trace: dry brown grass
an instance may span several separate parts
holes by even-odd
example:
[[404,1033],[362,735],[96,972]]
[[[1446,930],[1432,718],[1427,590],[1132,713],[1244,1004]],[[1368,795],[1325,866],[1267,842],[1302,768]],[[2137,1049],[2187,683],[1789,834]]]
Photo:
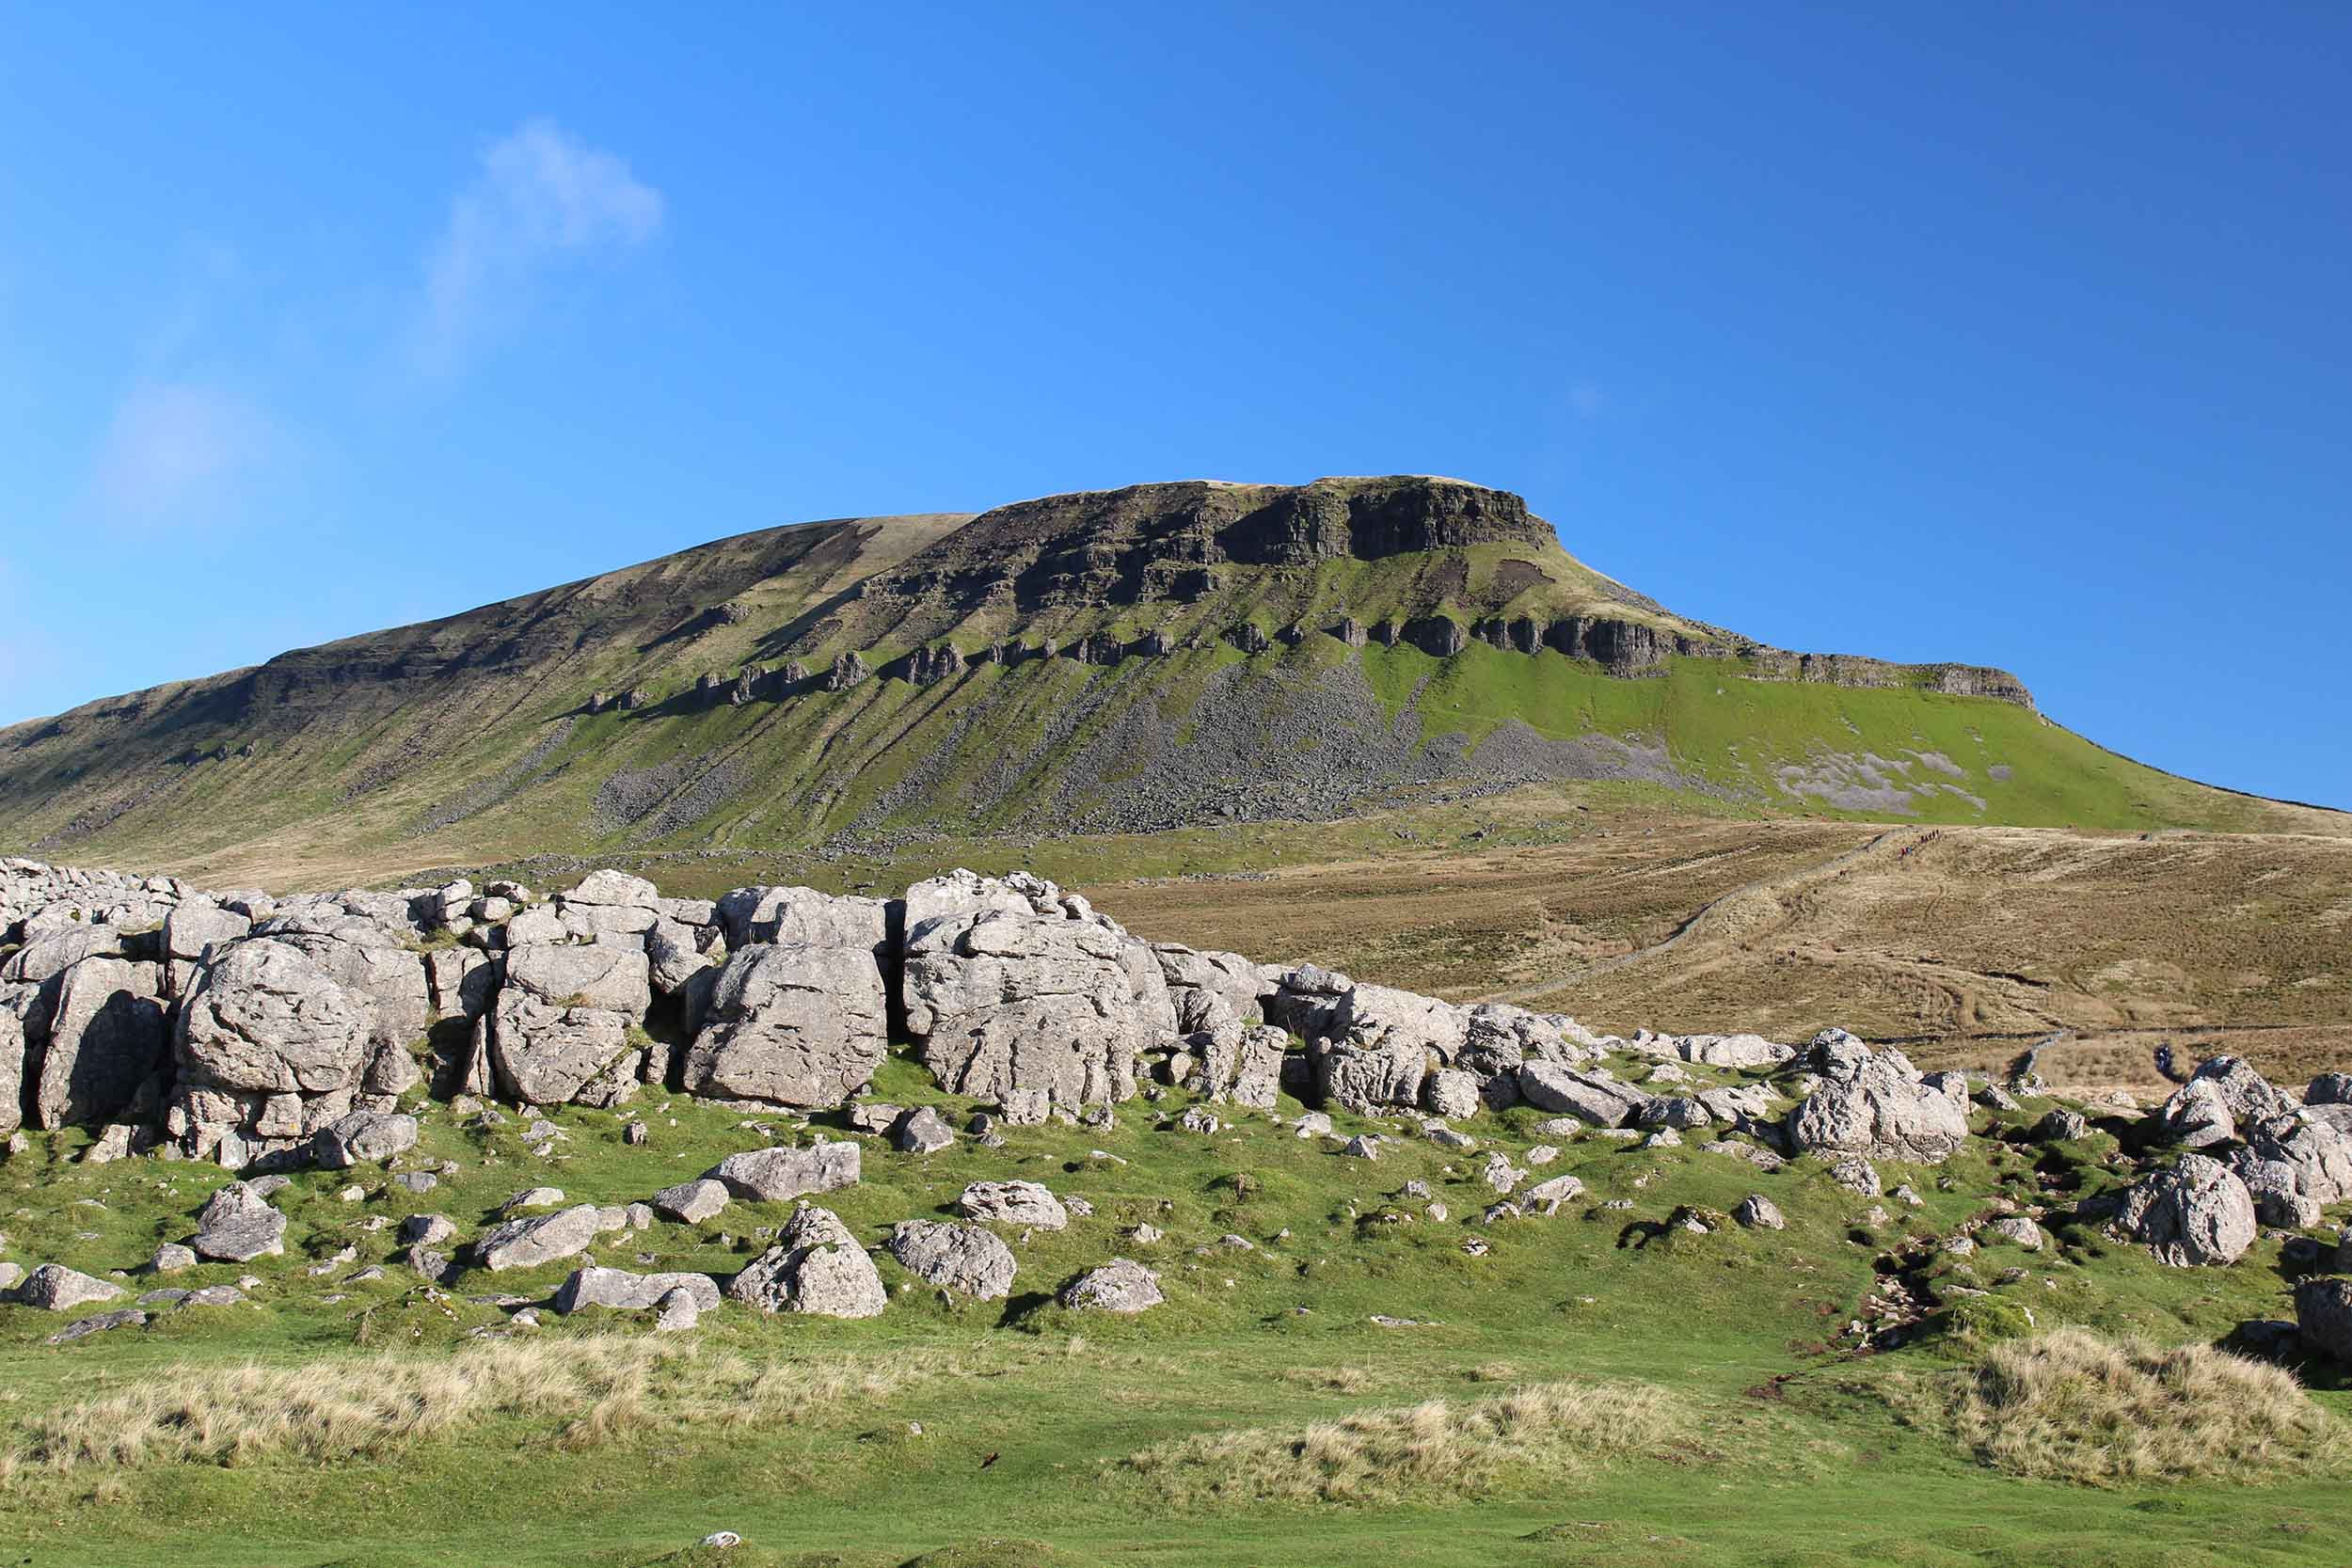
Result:
[[[2007,828],[1900,830],[1869,855],[1838,861],[1885,830],[1869,825],[1679,819],[1556,845],[1284,868],[1263,879],[1089,886],[1095,903],[1146,935],[1273,958],[1309,957],[1359,978],[1462,1000],[1501,992],[1607,1029],[1749,1030],[1798,1040],[1833,1022],[1872,1037],[1920,1040],[1908,1053],[1924,1066],[2003,1066],[2032,1038],[2064,1030],[2074,1036],[2044,1056],[2042,1072],[2063,1085],[2161,1090],[2149,1053],[2163,1039],[2190,1053],[2243,1053],[2283,1084],[2351,1063],[2352,842],[2335,838],[2175,833],[2151,837]],[[1616,968],[1611,961],[1653,947],[1710,905],[1714,911],[1680,943]]]
[[2253,1482],[2304,1476],[2343,1462],[2328,1451],[2345,1437],[2344,1430],[2283,1370],[2200,1345],[2163,1350],[2144,1340],[2111,1341],[2082,1330],[2067,1329],[1993,1347],[1978,1364],[1949,1380],[1906,1379],[1890,1390],[1898,1411],[1914,1423],[1945,1432],[1990,1466],[2015,1475],[2098,1485],[2204,1479]]
[[688,1343],[653,1338],[595,1338],[554,1342],[488,1341],[437,1359],[393,1354],[287,1367],[175,1368],[162,1371],[129,1390],[56,1408],[25,1419],[0,1459],[0,1478],[183,1463],[232,1465],[282,1456],[315,1462],[381,1458],[413,1444],[507,1417],[555,1421],[558,1445],[579,1449],[684,1427],[710,1430],[765,1427],[854,1400],[880,1398],[906,1385],[956,1370],[953,1359],[940,1353],[900,1352],[886,1357],[756,1361]]
[[1381,1381],[1379,1374],[1365,1367],[1346,1365],[1327,1368],[1293,1368],[1285,1370],[1279,1375],[1284,1382],[1316,1390],[1344,1393],[1360,1393]]
[[1215,1503],[1389,1503],[1438,1495],[1459,1500],[1493,1495],[1514,1481],[1536,1481],[1574,1476],[1601,1458],[1657,1442],[1679,1425],[1679,1412],[1663,1391],[1644,1384],[1533,1384],[1470,1404],[1433,1399],[1415,1405],[1366,1410],[1296,1430],[1247,1429],[1216,1433],[1155,1446],[1128,1456],[1124,1467],[1150,1480],[1160,1500],[1178,1509]]

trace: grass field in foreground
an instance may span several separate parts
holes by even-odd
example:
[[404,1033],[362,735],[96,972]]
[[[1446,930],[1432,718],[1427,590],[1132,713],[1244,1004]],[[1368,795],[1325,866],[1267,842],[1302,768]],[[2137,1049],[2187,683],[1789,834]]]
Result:
[[[1324,1564],[1367,1554],[1395,1564],[2281,1564],[2340,1561],[2349,1544],[2337,1470],[2241,1464],[2216,1480],[2089,1486],[2004,1474],[1916,1414],[1981,1346],[1945,1337],[1863,1359],[1830,1350],[1874,1281],[1874,1259],[2053,1181],[2092,1191],[2111,1179],[2105,1133],[2050,1158],[1982,1138],[1943,1168],[1882,1167],[1925,1200],[1881,1224],[1807,1160],[1772,1177],[1694,1147],[1642,1152],[1587,1136],[1537,1174],[1576,1173],[1590,1192],[1556,1216],[1465,1226],[1491,1197],[1469,1158],[1412,1140],[1366,1164],[1248,1115],[1215,1137],[1166,1126],[1184,1098],[1123,1106],[1116,1129],[1031,1128],[922,1159],[866,1143],[864,1182],[822,1198],[872,1247],[897,1220],[940,1214],[968,1180],[1028,1177],[1095,1206],[1065,1233],[1006,1234],[1021,1263],[1011,1303],[947,1303],[880,1258],[894,1301],[882,1318],[850,1324],[720,1309],[685,1341],[648,1341],[641,1316],[588,1313],[486,1344],[530,1359],[471,1394],[449,1389],[508,1313],[469,1298],[498,1291],[544,1299],[572,1265],[466,1279],[437,1303],[390,1259],[402,1214],[444,1212],[471,1236],[511,1193],[551,1182],[574,1200],[627,1201],[685,1178],[795,1123],[652,1096],[646,1146],[625,1146],[614,1114],[555,1112],[567,1137],[543,1161],[508,1126],[467,1128],[436,1105],[415,1155],[461,1166],[421,1197],[371,1172],[301,1174],[277,1200],[291,1215],[287,1256],[254,1264],[253,1306],[182,1311],[62,1347],[43,1343],[64,1317],[0,1307],[0,1535],[24,1565],[780,1564]],[[2275,1239],[2228,1269],[2175,1270],[2054,1219],[2060,1244],[2039,1255],[1990,1246],[1965,1263],[1990,1294],[1978,1321],[2202,1343],[2286,1307]],[[128,1271],[189,1224],[220,1171],[143,1160],[87,1166],[70,1132],[0,1165],[8,1259]],[[626,1268],[738,1269],[788,1210],[739,1204],[709,1223],[607,1237],[598,1259]],[[1047,1294],[1080,1270],[1123,1253],[1158,1268],[1168,1303],[1131,1322],[1062,1311]],[[280,1419],[280,1410],[367,1392],[411,1421],[303,1452],[325,1422]],[[1727,1209],[1757,1190],[1789,1215],[1786,1232],[1652,1233],[1680,1205]],[[1385,1456],[1378,1494],[1354,1503],[1320,1500],[1339,1421]],[[53,1463],[138,1430],[193,1457]],[[1475,1129],[1516,1158],[1537,1140],[1523,1109]],[[919,1068],[894,1060],[878,1087],[900,1102],[931,1098]],[[1498,1400],[1555,1412],[1480,1440]],[[1453,1212],[1445,1222],[1390,1196],[1417,1178]],[[221,1372],[252,1364],[265,1398],[226,1399]],[[247,1269],[221,1264],[173,1276],[173,1286],[231,1281]],[[2325,1421],[2352,1418],[2352,1397],[2310,1395]],[[688,1550],[720,1528],[747,1541],[721,1555]],[[1141,1246],[1122,1233],[1147,1221],[1168,1239]]]

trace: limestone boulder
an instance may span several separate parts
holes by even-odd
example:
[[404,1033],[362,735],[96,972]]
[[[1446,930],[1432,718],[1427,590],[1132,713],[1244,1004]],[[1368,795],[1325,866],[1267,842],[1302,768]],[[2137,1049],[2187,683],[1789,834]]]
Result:
[[1263,984],[1257,964],[1238,955],[1164,942],[1152,944],[1151,950],[1159,966],[1176,1013],[1178,1030],[1186,1033],[1207,1031],[1227,1021],[1247,1027],[1263,1022],[1259,998]]
[[509,1220],[487,1232],[474,1244],[474,1259],[480,1266],[494,1272],[535,1267],[580,1254],[592,1245],[603,1228],[596,1205],[580,1204],[554,1213]]
[[726,1294],[746,1306],[770,1313],[792,1312],[849,1319],[875,1317],[885,1309],[888,1297],[874,1262],[836,1214],[820,1208],[803,1204],[779,1235],[777,1244],[765,1251],[730,1282]]
[[1137,1057],[1173,1029],[1176,1015],[1158,965],[1146,946],[1105,919],[987,908],[976,913],[943,913],[910,926],[902,985],[908,1023],[925,1064],[950,1092],[993,1101],[1021,1089],[1042,1089],[1057,1103],[1072,1107],[1124,1101],[1136,1093]]
[[258,1258],[282,1254],[287,1217],[269,1204],[265,1195],[252,1183],[232,1180],[216,1191],[197,1215],[198,1230],[188,1245],[200,1257],[218,1261],[246,1262]]
[[740,887],[718,899],[715,914],[730,950],[758,945],[862,951],[882,965],[890,961],[894,952],[891,906],[884,900],[860,896],[832,895],[803,887]]
[[699,1224],[714,1217],[725,1209],[732,1197],[726,1184],[713,1178],[706,1177],[676,1184],[656,1194],[649,1201],[654,1212],[663,1218],[683,1224]]
[[1115,1259],[1107,1264],[1084,1273],[1064,1288],[1057,1299],[1065,1308],[1105,1311],[1124,1315],[1137,1314],[1164,1302],[1157,1274],[1144,1265],[1127,1259]]
[[863,948],[761,945],[740,947],[728,958],[713,990],[705,1022],[685,1057],[684,1085],[690,1093],[810,1108],[839,1106],[873,1075],[886,1055],[888,1020],[882,974],[870,952]]
[[643,949],[594,942],[531,944],[507,950],[498,1002],[484,1019],[487,1064],[501,1088],[512,1098],[536,1104],[577,1103],[609,1109],[635,1094],[644,1048],[632,1033],[652,1003],[648,960]]
[[971,1219],[1041,1229],[1061,1230],[1069,1224],[1069,1212],[1055,1195],[1041,1183],[1023,1180],[977,1181],[966,1186],[956,1201],[958,1212]]
[[246,937],[253,924],[249,917],[207,899],[192,899],[178,905],[165,919],[163,932],[167,993],[174,997],[184,996],[192,987],[200,969],[215,953]]
[[858,1183],[861,1172],[861,1150],[853,1140],[821,1141],[806,1147],[780,1147],[732,1154],[705,1175],[722,1183],[732,1196],[748,1201],[786,1201]]
[[77,963],[93,957],[126,958],[130,956],[123,932],[107,924],[77,925],[33,938],[0,965],[0,981],[39,985],[51,981]]
[[2293,1099],[2271,1085],[2242,1057],[2222,1054],[2201,1063],[2190,1079],[2154,1112],[2155,1132],[2160,1139],[2188,1148],[2209,1148],[2239,1136],[2245,1128],[2294,1115],[2297,1107]]
[[1851,1155],[1868,1160],[1885,1159],[1937,1164],[1959,1150],[1968,1134],[1964,1085],[1929,1085],[1899,1053],[1889,1052],[1841,1064],[1841,1072],[1797,1105],[1788,1117],[1787,1132],[1794,1148],[1829,1156]]
[[1721,1069],[1760,1070],[1776,1069],[1792,1061],[1797,1053],[1792,1047],[1774,1043],[1756,1035],[1696,1035],[1677,1037],[1677,1052],[1682,1061]]
[[56,995],[31,1104],[34,1125],[44,1128],[99,1123],[128,1108],[149,1088],[148,1116],[159,1109],[160,1077],[170,1056],[162,966],[95,955],[72,964],[55,979]]
[[40,1069],[39,1055],[46,1026],[46,1008],[40,1006],[41,987],[28,983],[0,983],[0,1139],[14,1133],[23,1126],[23,1094],[28,1073],[37,1083]]
[[417,1118],[409,1115],[361,1110],[351,1113],[319,1131],[312,1139],[312,1161],[322,1168],[347,1169],[363,1164],[382,1164],[416,1147],[421,1131]]
[[660,895],[653,883],[642,878],[609,868],[593,872],[570,891],[557,895],[552,907],[568,936],[592,943],[603,942],[607,938],[640,938],[660,919]]
[[57,1264],[43,1264],[34,1269],[15,1290],[15,1300],[27,1307],[47,1311],[65,1311],[118,1298],[123,1293],[119,1286]]
[[2175,1267],[2234,1262],[2252,1244],[2259,1231],[2254,1201],[2242,1180],[2220,1162],[2203,1154],[2185,1154],[2174,1166],[2151,1175],[2126,1189],[2115,1224],[2125,1236],[2151,1247],[2159,1260]]
[[997,1236],[977,1225],[913,1220],[895,1226],[887,1244],[893,1257],[913,1275],[939,1288],[983,1301],[1007,1297],[1018,1269],[1011,1250]]
[[680,1272],[638,1274],[604,1266],[576,1270],[558,1290],[552,1303],[557,1313],[567,1315],[591,1307],[615,1310],[645,1310],[659,1308],[673,1291],[685,1291],[699,1310],[715,1309],[723,1299],[717,1282],[705,1274]]
[[2295,1191],[2323,1207],[2352,1198],[2352,1136],[2327,1120],[2298,1114],[2275,1117],[2240,1126],[2248,1155],[2282,1165],[2291,1173]]
[[409,944],[414,934],[404,917],[394,917],[380,910],[353,913],[357,895],[344,895],[339,902],[309,905],[278,913],[254,926],[254,934],[300,950],[349,994],[368,1000],[373,1037],[382,1042],[405,1045],[424,1036],[435,1016],[422,956]]
[[1610,1129],[1630,1125],[1654,1096],[1615,1077],[1604,1069],[1572,1068],[1547,1061],[1529,1061],[1517,1073],[1518,1091],[1527,1103],[1540,1110],[1570,1116],[1597,1128]]
[[665,996],[681,990],[712,961],[711,949],[695,929],[664,916],[646,932],[644,942],[652,988]]
[[263,1094],[319,1094],[353,1088],[372,1053],[373,1008],[368,999],[346,989],[302,949],[262,937],[236,943],[205,971],[183,1011],[173,1046],[178,1066],[187,1079],[223,1089]]

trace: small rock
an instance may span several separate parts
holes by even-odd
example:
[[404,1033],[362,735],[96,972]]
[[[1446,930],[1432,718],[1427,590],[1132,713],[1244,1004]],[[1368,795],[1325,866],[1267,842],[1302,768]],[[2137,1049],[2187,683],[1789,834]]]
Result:
[[135,1307],[117,1310],[78,1320],[47,1338],[46,1342],[53,1345],[70,1342],[99,1333],[123,1327],[144,1327],[149,1322],[149,1314]]
[[1136,1314],[1164,1302],[1156,1274],[1142,1264],[1124,1259],[1116,1259],[1081,1275],[1060,1291],[1059,1304],[1068,1308],[1108,1311],[1122,1314]]

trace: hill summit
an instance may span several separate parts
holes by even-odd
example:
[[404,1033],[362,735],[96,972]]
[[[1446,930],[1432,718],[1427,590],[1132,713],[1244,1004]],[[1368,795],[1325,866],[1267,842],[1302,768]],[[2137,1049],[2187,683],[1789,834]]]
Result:
[[1187,481],[1040,498],[980,513],[837,519],[748,533],[454,616],[282,654],[260,667],[139,691],[0,731],[0,849],[119,856],[159,866],[323,878],[551,853],[883,847],[940,835],[1132,832],[1237,820],[1319,819],[1529,784],[1599,780],[1706,798],[1729,810],[1828,811],[1919,820],[2131,826],[2231,824],[2260,807],[2114,758],[2042,719],[2022,681],[1998,669],[1785,651],[1683,616],[1574,559],[1518,496],[1450,479],[1391,475],[1276,485]]

